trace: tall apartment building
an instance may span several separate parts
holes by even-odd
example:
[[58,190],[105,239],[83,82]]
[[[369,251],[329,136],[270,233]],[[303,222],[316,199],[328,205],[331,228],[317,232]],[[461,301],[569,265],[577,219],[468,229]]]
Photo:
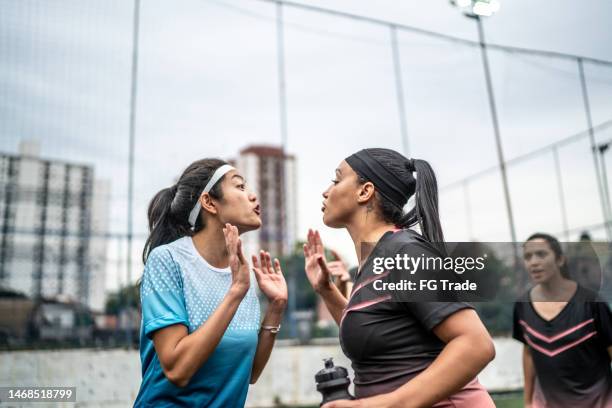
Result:
[[105,300],[106,239],[103,235],[108,226],[109,182],[95,181],[93,166],[39,158],[39,148],[36,142],[21,143],[19,155],[0,153],[0,286],[21,292],[33,298],[41,297],[66,299],[80,302],[95,310],[102,310]]
[[285,152],[278,146],[252,145],[242,149],[235,163],[237,168],[245,175],[249,188],[257,193],[261,207],[263,224],[261,229],[245,234],[243,240],[246,254],[256,254],[259,249],[267,250],[274,256],[280,256],[289,254],[295,245],[297,229],[297,191],[296,160],[294,156]]

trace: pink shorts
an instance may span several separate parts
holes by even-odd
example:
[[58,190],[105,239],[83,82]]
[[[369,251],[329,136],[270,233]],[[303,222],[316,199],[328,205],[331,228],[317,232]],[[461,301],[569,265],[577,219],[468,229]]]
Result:
[[495,408],[495,405],[492,399],[484,387],[479,383],[477,378],[475,378],[458,392],[443,400],[435,404],[432,408]]

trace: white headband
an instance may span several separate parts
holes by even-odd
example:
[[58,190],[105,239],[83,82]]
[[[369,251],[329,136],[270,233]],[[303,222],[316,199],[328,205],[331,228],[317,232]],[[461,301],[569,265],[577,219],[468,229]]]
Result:
[[201,195],[209,192],[216,183],[228,172],[235,169],[234,167],[228,164],[226,164],[219,167],[214,173],[206,185],[202,192],[198,198],[196,203],[194,207],[191,211],[188,218],[189,224],[194,228],[201,209],[201,205],[200,200]]

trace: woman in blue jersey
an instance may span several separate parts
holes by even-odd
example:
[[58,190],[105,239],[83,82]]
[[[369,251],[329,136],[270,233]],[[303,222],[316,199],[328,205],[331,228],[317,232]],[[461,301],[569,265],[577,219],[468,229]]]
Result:
[[259,260],[252,256],[253,268],[258,286],[268,300],[267,310],[260,325],[260,309],[254,286],[250,282],[249,265],[242,252],[240,234],[261,227],[260,209],[255,195],[247,191],[244,179],[236,169],[219,159],[204,159],[192,163],[182,174],[176,184],[157,193],[148,208],[150,234],[143,252],[145,267],[140,289],[141,293],[142,317],[140,336],[140,350],[143,379],[134,407],[194,406],[201,407],[244,407],[249,384],[255,383],[269,358],[287,301],[287,287],[277,258],[272,262],[269,253],[261,251]]

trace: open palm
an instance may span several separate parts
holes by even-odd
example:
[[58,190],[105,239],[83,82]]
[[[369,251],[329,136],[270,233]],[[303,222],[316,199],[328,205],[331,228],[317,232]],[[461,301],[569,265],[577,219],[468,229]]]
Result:
[[252,256],[253,268],[258,285],[260,289],[270,302],[286,301],[288,297],[288,291],[286,282],[282,272],[279,260],[275,258],[273,263],[269,253],[262,250],[260,253],[260,260],[254,255]]
[[320,290],[325,285],[329,284],[330,272],[325,261],[324,248],[318,231],[309,229],[307,237],[307,241],[304,245],[305,270],[308,280],[316,291]]
[[232,275],[232,285],[234,285],[241,290],[241,293],[245,294],[250,285],[250,278],[248,270],[248,263],[245,258],[242,251],[242,244],[237,227],[230,224],[226,223],[223,231],[227,249],[229,254],[229,263]]

